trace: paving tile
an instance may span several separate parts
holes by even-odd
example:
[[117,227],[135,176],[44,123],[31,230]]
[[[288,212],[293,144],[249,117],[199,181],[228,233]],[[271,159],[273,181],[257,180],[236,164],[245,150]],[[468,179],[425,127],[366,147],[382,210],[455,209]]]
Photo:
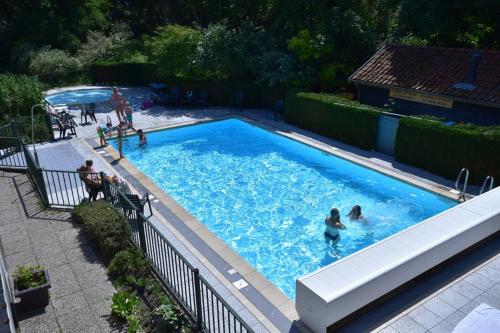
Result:
[[455,327],[445,320],[443,320],[435,326],[428,331],[431,333],[451,333],[453,330],[454,328]]
[[64,314],[65,315],[58,316],[59,324],[63,332],[70,332],[81,331],[88,327],[96,326],[97,322],[88,305],[85,307],[80,308],[78,312],[72,312]]
[[91,248],[90,246],[84,245],[86,246],[82,246],[66,250],[66,255],[70,261],[74,261],[76,260],[90,262],[94,263],[95,262],[99,262],[99,261],[95,253]]
[[33,252],[30,248],[29,250],[24,251],[11,255],[5,257],[7,265],[9,271],[14,272],[16,271],[18,266],[31,265],[36,265],[37,261]]
[[464,280],[465,281],[478,288],[484,291],[485,291],[491,288],[495,283],[495,282],[486,277],[481,274],[479,274],[475,272],[466,277]]
[[484,267],[480,267],[476,272],[481,275],[491,280],[496,283],[499,283],[500,281],[500,270],[498,270],[490,266],[482,266]]
[[90,272],[104,267],[101,263],[97,262],[85,262],[74,260],[70,262],[71,268],[72,268],[75,274],[80,274],[86,272]]
[[483,291],[463,279],[455,284],[449,289],[451,289],[466,297],[471,300],[475,298],[480,295]]
[[75,278],[72,270],[69,264],[61,266],[52,268],[48,270],[51,282],[55,283],[60,281],[63,280]]
[[497,298],[500,299],[500,283],[498,283],[491,288],[487,290],[487,294],[488,293]]
[[471,301],[466,304],[461,308],[459,310],[463,312],[468,314],[469,313],[480,304],[475,301],[474,300],[472,301]]
[[35,251],[38,251],[38,249],[44,248],[49,246],[53,244],[58,244],[58,240],[53,233],[47,233],[46,234],[42,234],[37,237],[31,237],[30,242]]
[[89,304],[92,304],[104,301],[109,300],[113,297],[112,296],[116,291],[114,287],[113,287],[111,283],[107,283],[103,284],[97,285],[93,287],[86,288],[83,290],[85,297]]
[[83,272],[76,275],[76,278],[78,282],[82,288],[88,287],[92,287],[96,285],[103,284],[106,282],[109,283],[109,278],[108,278],[106,269],[103,267],[101,267],[96,269],[89,272]]
[[[31,331],[36,331],[35,329],[38,327],[49,328],[53,327],[57,327],[57,322],[55,313],[53,308],[50,305],[42,309],[38,309],[31,311],[18,311],[16,312],[20,327],[22,332],[26,330]],[[53,330],[53,332],[57,330]]]
[[56,299],[82,290],[80,286],[74,277],[68,277],[68,278],[51,283],[51,294],[52,298]]
[[446,317],[446,321],[452,325],[452,326],[456,326],[463,318],[467,316],[467,314],[460,311],[456,311],[447,318]]
[[483,303],[485,303],[498,309],[500,309],[500,298],[494,296],[488,293],[485,293],[481,295],[474,299],[474,301],[480,304]]
[[40,322],[33,326],[27,326],[25,322],[20,322],[19,327],[20,332],[25,333],[48,333],[61,332],[61,330],[57,322],[54,320],[55,321],[45,322]]
[[395,329],[399,332],[410,333],[423,333],[427,331],[426,329],[413,320],[407,316],[404,316],[399,319],[391,324],[390,326]]
[[35,252],[35,257],[38,259],[46,257],[50,257],[55,256],[62,254],[63,254],[64,251],[60,244],[57,241],[52,243],[46,244],[42,246],[36,246],[38,247],[33,246],[34,254]]
[[438,316],[431,311],[422,306],[421,306],[407,314],[408,316],[409,317],[422,326],[427,329],[429,329],[433,327],[443,319]]
[[441,318],[444,319],[446,318],[454,312],[457,310],[453,308],[453,307],[442,300],[435,297],[434,297],[422,304],[422,306],[423,306],[437,315]]
[[99,324],[96,324],[90,327],[86,327],[79,330],[74,331],[71,333],[101,333],[102,331],[98,325]]
[[43,265],[47,268],[53,268],[69,264],[69,260],[66,257],[64,253],[60,253],[55,255],[41,258],[38,259],[39,264]]
[[77,312],[81,309],[85,309],[88,305],[83,293],[80,289],[79,291],[52,300],[52,304],[54,308],[56,315],[59,316],[71,312]]
[[456,309],[458,310],[459,309],[470,301],[472,299],[470,299],[455,291],[450,288],[451,289],[447,289],[438,295],[437,297],[452,306]]

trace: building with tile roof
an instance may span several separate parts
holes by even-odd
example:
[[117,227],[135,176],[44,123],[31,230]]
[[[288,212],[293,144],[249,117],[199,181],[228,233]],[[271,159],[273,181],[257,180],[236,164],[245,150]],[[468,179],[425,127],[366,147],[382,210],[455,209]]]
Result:
[[355,84],[358,94],[358,100],[362,103],[382,107],[388,103],[391,98],[394,102],[394,109],[399,113],[410,115],[418,115],[425,114],[443,117],[447,120],[458,122],[468,122],[487,125],[500,124],[500,51],[494,50],[479,50],[433,47],[421,47],[394,45],[385,45],[354,73],[350,76],[349,81]]

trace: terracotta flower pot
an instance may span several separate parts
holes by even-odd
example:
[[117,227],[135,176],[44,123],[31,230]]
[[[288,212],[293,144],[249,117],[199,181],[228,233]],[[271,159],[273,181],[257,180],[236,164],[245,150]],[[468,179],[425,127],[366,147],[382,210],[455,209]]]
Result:
[[47,306],[49,303],[49,293],[48,289],[52,287],[51,286],[49,276],[47,270],[43,270],[46,282],[44,284],[34,287],[21,290],[18,290],[17,280],[14,280],[14,296],[21,299],[21,301],[18,305],[20,309],[25,310],[31,310]]

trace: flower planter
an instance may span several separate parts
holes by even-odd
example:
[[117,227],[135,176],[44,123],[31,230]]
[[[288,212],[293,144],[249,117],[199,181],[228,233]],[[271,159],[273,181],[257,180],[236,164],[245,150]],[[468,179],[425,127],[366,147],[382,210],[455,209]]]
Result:
[[18,290],[17,280],[14,280],[14,297],[22,299],[18,305],[19,308],[23,310],[31,310],[47,306],[49,303],[49,293],[48,289],[52,287],[51,286],[49,276],[47,270],[43,270],[44,275],[46,280],[46,283],[35,287],[22,290]]

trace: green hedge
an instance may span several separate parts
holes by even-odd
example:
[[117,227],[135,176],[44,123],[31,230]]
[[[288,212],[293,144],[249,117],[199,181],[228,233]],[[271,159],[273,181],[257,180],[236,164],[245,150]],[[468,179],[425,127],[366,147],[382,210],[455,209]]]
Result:
[[299,92],[287,94],[285,101],[285,118],[286,122],[330,138],[337,140],[368,150],[375,148],[378,123],[378,113],[375,109],[342,99],[333,95]]
[[154,65],[150,64],[141,64],[126,63],[122,64],[96,64],[91,67],[91,75],[93,84],[105,84],[146,86],[150,83],[155,82],[160,82],[165,83],[170,87],[177,86],[183,89],[207,90],[209,94],[210,105],[215,106],[229,106],[233,95],[242,90],[247,96],[243,107],[268,108],[273,106],[276,101],[280,99],[284,99],[285,93],[285,87],[273,87],[261,86],[250,80],[238,79],[225,81],[205,80],[188,78],[166,77],[162,77],[158,75]]
[[481,183],[486,176],[490,175],[496,179],[500,179],[500,127],[482,127],[470,125],[464,125],[446,126],[437,122],[423,119],[409,118],[404,118],[400,120],[396,139],[395,156],[399,161],[419,167],[449,179],[455,179],[461,168],[465,167],[470,170],[470,181],[477,184]]
[[80,203],[72,212],[73,217],[76,222],[82,224],[84,230],[89,239],[94,242],[105,261],[109,262],[115,254],[130,247],[129,239],[130,237],[130,229],[123,215],[106,201],[101,200],[88,203]]

